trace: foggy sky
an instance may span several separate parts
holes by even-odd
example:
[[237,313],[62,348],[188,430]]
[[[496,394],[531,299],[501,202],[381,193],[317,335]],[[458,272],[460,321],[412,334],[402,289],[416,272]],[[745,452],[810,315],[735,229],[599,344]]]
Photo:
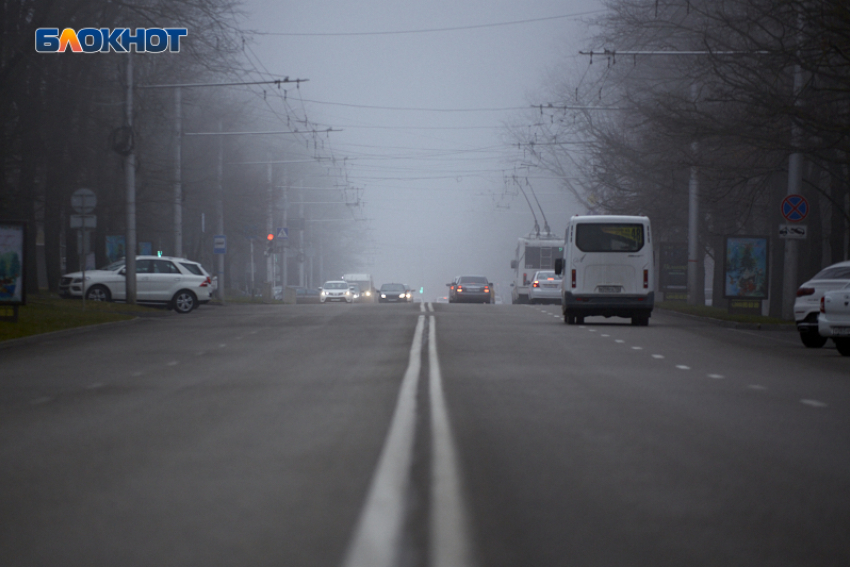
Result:
[[[344,131],[331,133],[326,146],[338,160],[345,157],[349,184],[363,189],[362,222],[357,225],[368,227],[370,254],[344,270],[372,272],[376,285],[392,281],[425,287],[426,301],[446,294],[445,284],[458,274],[486,274],[502,294],[506,293],[516,240],[534,227],[526,201],[514,186],[506,198],[503,178],[522,162],[522,153],[506,144],[503,123],[515,121],[530,104],[541,103],[549,78],[566,62],[578,60],[577,50],[587,48],[584,25],[580,20],[563,18],[494,27],[477,26],[577,14],[604,8],[600,0],[531,0],[521,3],[510,0],[436,0],[416,6],[386,0],[287,2],[247,0],[248,28],[260,32],[321,35],[256,35],[248,55],[264,73],[310,79],[297,91],[290,89],[287,96],[294,108],[315,123]],[[569,215],[584,212],[539,172],[532,172],[532,181],[554,232],[562,235]],[[342,274],[326,273],[326,280]]]

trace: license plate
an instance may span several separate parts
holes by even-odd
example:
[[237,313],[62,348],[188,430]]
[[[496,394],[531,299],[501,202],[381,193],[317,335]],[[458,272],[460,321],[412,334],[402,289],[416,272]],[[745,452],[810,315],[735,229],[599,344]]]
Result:
[[832,330],[832,335],[835,336],[850,336],[850,327],[833,327]]
[[620,292],[622,288],[619,286],[599,286],[598,289],[600,293],[620,293]]

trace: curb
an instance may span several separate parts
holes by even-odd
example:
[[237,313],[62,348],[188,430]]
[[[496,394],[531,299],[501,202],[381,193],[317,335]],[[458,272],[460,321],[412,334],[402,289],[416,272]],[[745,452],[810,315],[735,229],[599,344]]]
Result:
[[143,320],[138,315],[133,318],[128,320],[102,323],[90,325],[86,325],[50,332],[31,335],[15,339],[11,339],[0,341],[0,350],[4,350],[13,347],[35,343],[47,338],[55,338],[75,334],[85,333],[108,326],[121,326],[130,324]]
[[667,314],[703,321],[707,323],[728,328],[743,330],[756,330],[776,332],[785,332],[792,331],[796,332],[796,326],[792,323],[784,324],[762,323],[745,323],[718,319],[685,313],[658,307],[655,308]]

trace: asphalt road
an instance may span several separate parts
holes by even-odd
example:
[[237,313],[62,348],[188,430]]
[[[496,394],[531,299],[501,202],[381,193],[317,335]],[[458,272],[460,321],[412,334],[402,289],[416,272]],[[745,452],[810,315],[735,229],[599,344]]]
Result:
[[805,350],[794,333],[734,330],[656,311],[648,327],[630,327],[624,320],[591,318],[582,326],[564,326],[556,306],[400,305],[206,306],[187,316],[175,315],[42,338],[0,350],[0,565],[250,566],[585,566],[850,565],[850,362],[832,348]]

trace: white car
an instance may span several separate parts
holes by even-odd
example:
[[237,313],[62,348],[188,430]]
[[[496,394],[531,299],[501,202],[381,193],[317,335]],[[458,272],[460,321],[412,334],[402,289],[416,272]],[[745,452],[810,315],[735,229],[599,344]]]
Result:
[[818,333],[824,340],[831,338],[840,354],[844,356],[850,356],[850,286],[841,289],[825,292],[820,301],[820,312],[818,318]]
[[555,274],[554,270],[542,270],[534,273],[531,284],[528,288],[528,302],[532,304],[539,303],[561,303],[560,295],[561,277]]
[[[151,256],[136,256],[136,294],[138,303],[163,304],[180,313],[189,313],[199,305],[209,302],[213,287],[211,277],[199,263],[184,258]],[[60,297],[81,298],[84,292],[87,300],[94,301],[126,301],[125,260],[122,259],[99,269],[85,271],[85,283],[82,272],[74,272],[66,274],[61,278],[59,289]]]
[[850,283],[850,261],[844,261],[830,266],[822,270],[808,281],[802,284],[797,290],[794,308],[794,316],[801,339],[804,345],[809,348],[819,348],[825,345],[828,339],[820,334],[818,319],[821,299],[827,291],[842,289]]
[[330,301],[334,301],[350,303],[353,301],[353,294],[349,287],[349,284],[345,281],[339,280],[341,281],[329,281],[324,283],[320,292],[320,302],[323,303]]

